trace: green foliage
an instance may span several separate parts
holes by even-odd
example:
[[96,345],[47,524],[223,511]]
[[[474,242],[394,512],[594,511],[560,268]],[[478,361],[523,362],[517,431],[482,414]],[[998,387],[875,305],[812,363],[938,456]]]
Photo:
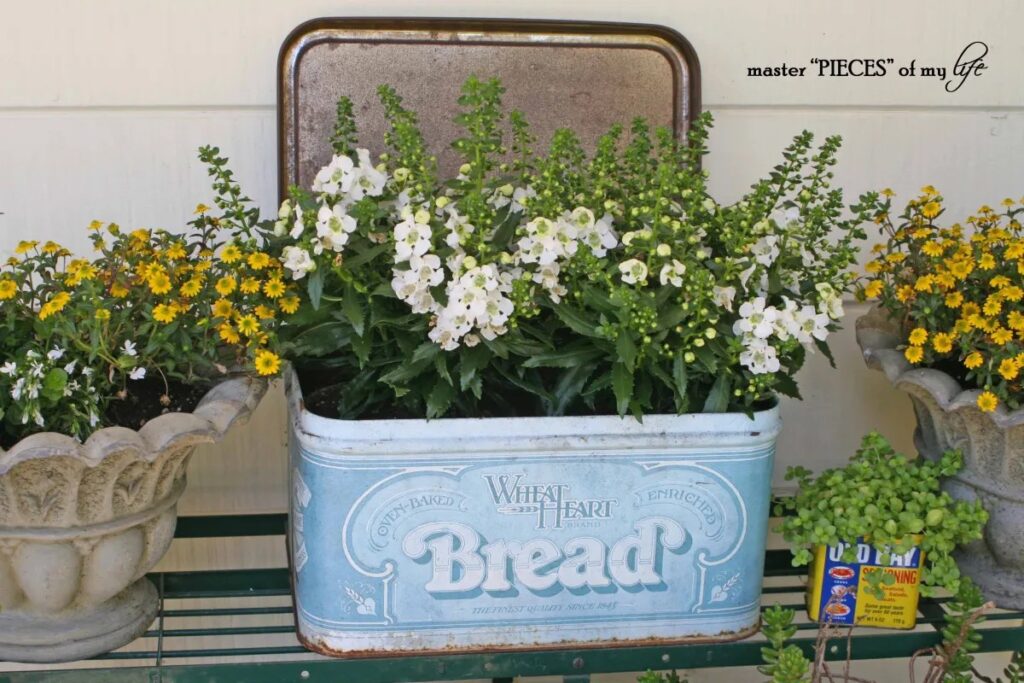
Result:
[[762,616],[762,632],[769,644],[761,648],[763,664],[757,670],[768,677],[772,683],[805,683],[811,680],[809,676],[811,663],[798,646],[786,643],[796,632],[796,627],[793,623],[795,615],[793,610],[783,608],[777,604],[763,611]]
[[[711,124],[709,114],[696,120],[683,141],[640,120],[610,128],[589,156],[574,131],[560,128],[542,150],[521,111],[505,114],[501,81],[469,78],[463,86],[455,119],[461,132],[450,144],[462,161],[455,177],[441,178],[417,119],[390,85],[377,89],[387,123],[380,159],[355,146],[356,129],[351,101],[341,99],[331,143],[335,154],[309,190],[293,188],[276,221],[262,226],[267,247],[306,290],[303,305],[284,332],[287,351],[305,377],[316,374],[317,407],[345,418],[531,415],[753,411],[768,407],[778,393],[797,395],[794,376],[811,349],[837,328],[841,307],[870,195],[845,218],[841,193],[830,186],[839,140],[830,137],[817,149],[809,132],[799,135],[783,153],[784,161],[737,203],[723,206],[708,195],[706,174],[700,166]],[[416,352],[432,343],[441,353]]]
[[[790,468],[786,479],[797,481],[799,488],[797,495],[782,500],[778,513],[788,510],[796,513],[782,521],[781,533],[793,546],[793,566],[806,565],[811,559],[810,548],[822,545],[829,546],[864,539],[882,552],[904,553],[913,546],[915,537],[919,537],[925,563],[922,572],[922,594],[930,594],[938,585],[956,593],[961,584],[960,573],[951,554],[957,546],[979,538],[988,516],[980,502],[955,501],[940,488],[941,478],[955,475],[963,466],[961,453],[953,451],[946,452],[938,463],[923,459],[909,459],[895,451],[881,435],[872,433],[864,437],[860,448],[845,468],[825,470],[816,479],[804,468]],[[855,547],[847,546],[847,561],[854,561]]]

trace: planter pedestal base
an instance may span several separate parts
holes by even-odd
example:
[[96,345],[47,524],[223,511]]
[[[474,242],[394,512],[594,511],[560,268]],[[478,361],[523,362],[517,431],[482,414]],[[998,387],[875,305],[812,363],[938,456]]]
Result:
[[158,611],[159,603],[156,589],[148,579],[143,578],[137,581],[117,596],[89,610],[75,610],[71,615],[59,614],[51,615],[33,614],[20,611],[0,612],[0,660],[47,663],[80,660],[121,647],[141,635],[152,623]]
[[955,554],[955,558],[963,575],[968,576],[980,587],[986,599],[994,601],[999,608],[1010,609],[1024,609],[1024,572],[999,565],[985,547],[975,548],[977,544]]

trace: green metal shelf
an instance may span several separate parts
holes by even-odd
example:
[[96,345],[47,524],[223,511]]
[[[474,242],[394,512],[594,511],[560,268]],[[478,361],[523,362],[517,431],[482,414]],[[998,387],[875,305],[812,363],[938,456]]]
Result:
[[[348,660],[328,659],[308,652],[296,641],[291,612],[289,571],[284,568],[152,573],[150,577],[160,593],[161,609],[154,626],[130,646],[86,662],[87,669],[53,667],[47,670],[0,673],[0,683],[208,683],[254,683],[276,681],[351,683],[387,683],[442,680],[489,679],[496,683],[508,683],[516,676],[562,676],[567,683],[584,683],[591,674],[635,671],[759,665],[763,640],[759,636],[729,643],[607,648],[582,648],[474,654],[415,656]],[[911,631],[856,629],[850,643],[852,659],[908,658],[914,651],[939,643],[945,599],[922,599],[918,627]],[[181,517],[176,534],[178,538],[281,536],[286,532],[285,514]],[[804,571],[791,567],[788,551],[775,550],[765,553],[765,603],[802,608]],[[1024,627],[1012,622],[1024,620],[1024,613],[1000,611],[990,616],[983,629],[982,652],[1012,651],[1024,647]],[[846,638],[829,644],[829,659],[846,659]],[[809,654],[813,648],[813,632],[796,641]],[[816,625],[805,620],[797,628],[810,633]],[[244,637],[245,647],[232,641]],[[202,626],[189,623],[202,618]],[[200,600],[202,605],[181,604]]]

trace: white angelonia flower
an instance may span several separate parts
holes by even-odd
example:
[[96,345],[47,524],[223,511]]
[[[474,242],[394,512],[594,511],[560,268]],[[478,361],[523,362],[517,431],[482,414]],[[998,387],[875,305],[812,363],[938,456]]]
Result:
[[734,334],[755,337],[764,340],[772,334],[775,322],[778,317],[778,310],[771,306],[767,306],[764,297],[756,297],[755,299],[743,303],[738,311],[741,318],[734,323],[733,330]]
[[844,313],[842,298],[840,294],[827,282],[816,283],[815,288],[819,295],[819,301],[818,310],[823,313],[827,314],[832,320],[838,320],[843,317]]
[[127,356],[131,357],[135,357],[137,354],[136,345],[133,341],[129,340],[125,340],[122,346],[122,353]]
[[146,375],[146,369],[143,367],[135,367],[129,374],[129,378],[132,380],[142,380]]
[[313,192],[337,196],[342,193],[349,193],[358,172],[352,159],[344,155],[334,155],[330,163],[322,168],[315,177],[312,187]]
[[55,347],[47,353],[47,358],[52,361],[58,360],[64,355],[65,351],[59,347]]
[[712,294],[714,303],[719,307],[731,312],[733,309],[733,302],[737,292],[735,287],[730,286],[722,287],[717,285],[713,287]]
[[280,206],[278,214],[278,220],[275,222],[273,232],[275,236],[280,237],[284,235],[288,230],[288,221],[291,217],[292,211],[291,203],[286,198]]
[[359,163],[350,186],[349,192],[352,199],[357,201],[365,196],[377,197],[382,194],[388,180],[387,174],[373,166],[368,150],[360,147],[357,151]]
[[303,221],[303,217],[301,209],[296,205],[294,213],[294,220],[292,229],[289,232],[289,236],[293,239],[298,239],[303,234],[305,227]]
[[355,218],[345,213],[343,207],[339,204],[332,208],[325,203],[318,210],[316,230],[322,247],[335,252],[342,252],[349,238],[350,234],[356,230],[357,224]]
[[605,257],[608,251],[618,246],[618,239],[612,227],[612,217],[606,213],[602,218],[595,221],[587,227],[580,230],[579,240],[590,248],[592,253],[599,258]]
[[739,358],[741,365],[748,368],[753,374],[771,374],[779,371],[781,367],[775,348],[769,345],[765,339],[749,338],[744,340],[745,350],[741,353]]
[[285,268],[291,272],[293,280],[298,280],[304,277],[308,273],[316,270],[316,265],[308,251],[300,247],[294,246],[287,246],[283,249],[281,260]]
[[618,265],[623,282],[630,284],[635,284],[646,280],[648,273],[648,269],[645,263],[636,259],[628,259]]
[[19,377],[14,384],[11,389],[10,396],[16,401],[20,400],[24,391],[26,381],[24,377]]
[[517,213],[523,213],[529,200],[536,197],[536,192],[532,186],[528,186],[524,188],[515,188],[512,194],[510,202],[510,211]]
[[751,250],[755,257],[755,260],[766,267],[770,266],[777,258],[780,252],[778,242],[780,238],[776,235],[768,235],[759,239],[753,246]]
[[394,227],[395,251],[394,263],[400,263],[408,260],[413,256],[422,256],[430,250],[431,227],[425,222],[417,222],[414,214],[399,223]]
[[11,361],[7,361],[0,369],[0,373],[5,375],[12,376],[17,372],[17,364]]
[[805,305],[796,313],[795,318],[797,326],[797,331],[795,335],[801,343],[810,344],[813,338],[823,342],[829,335],[828,325],[832,322],[827,314],[818,312],[813,306]]
[[99,417],[97,413],[93,411],[90,411],[89,416],[89,423],[91,427],[95,427],[99,421]]
[[554,220],[543,217],[537,217],[524,225],[525,236],[518,241],[518,260],[525,263],[536,263],[543,266],[574,255],[577,251],[579,230],[571,221],[561,218]]
[[559,282],[560,267],[559,263],[555,262],[541,267],[532,276],[532,280],[542,286],[548,293],[551,299],[555,304],[560,303],[562,297],[567,296],[568,290]]
[[671,263],[667,263],[662,266],[659,276],[659,281],[663,286],[670,283],[677,288],[682,287],[683,283],[682,276],[686,270],[685,264],[674,258]]

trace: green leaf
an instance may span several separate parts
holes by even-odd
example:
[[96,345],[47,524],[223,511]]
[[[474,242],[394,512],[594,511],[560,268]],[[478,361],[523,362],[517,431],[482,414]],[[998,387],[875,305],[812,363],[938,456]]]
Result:
[[595,368],[593,365],[579,365],[560,374],[559,379],[552,392],[552,402],[550,414],[554,416],[564,415],[566,410],[579,395]]
[[797,384],[792,376],[784,373],[777,373],[774,386],[775,390],[784,395],[797,399],[801,399]]
[[673,360],[672,372],[677,398],[677,410],[687,410],[687,395],[688,375],[682,351],[678,351]]
[[624,363],[631,373],[635,370],[635,362],[637,354],[637,349],[632,337],[627,330],[620,330],[616,342],[616,349],[619,359]]
[[431,419],[443,416],[447,411],[455,394],[455,390],[453,386],[443,380],[439,379],[435,384],[427,399],[427,418]]
[[369,361],[372,348],[372,342],[371,335],[357,336],[350,336],[350,345],[353,351],[356,355],[359,362],[360,367],[364,366]]
[[589,344],[585,344],[535,355],[529,358],[523,363],[523,367],[531,368],[536,367],[556,367],[569,368],[596,360],[604,355],[603,351]]
[[62,368],[52,368],[44,377],[42,382],[40,393],[46,400],[52,403],[56,403],[63,397],[63,393],[68,381],[68,375]]
[[815,338],[814,342],[817,349],[822,352],[824,356],[828,359],[830,365],[834,370],[836,367],[836,363],[833,355],[826,341],[817,339]]
[[348,323],[340,321],[329,321],[311,327],[296,336],[291,342],[296,356],[323,356],[332,354],[349,346],[351,338],[351,327]]
[[617,411],[619,415],[625,415],[629,408],[632,398],[634,382],[632,371],[623,363],[617,362],[613,364],[611,375],[613,391],[616,399]]
[[587,318],[582,312],[563,303],[554,306],[554,311],[559,318],[563,322],[576,333],[590,337],[600,337],[597,331],[598,325],[597,321]]
[[431,341],[424,341],[415,350],[412,356],[411,362],[414,364],[423,361],[430,361],[436,356],[441,353],[441,347],[437,344]]
[[730,376],[723,373],[718,376],[711,389],[704,405],[703,412],[708,413],[718,413],[725,412],[728,407],[731,385]]
[[317,269],[310,274],[307,284],[307,289],[310,302],[314,309],[318,309],[320,305],[323,292],[324,282],[324,271],[321,269]]
[[357,250],[352,250],[353,256],[348,256],[350,250],[346,250],[346,256],[343,264],[345,269],[349,271],[372,260],[392,246],[386,242],[384,244],[376,245],[370,247],[362,246]]
[[365,314],[357,293],[351,284],[346,284],[345,291],[341,303],[342,310],[346,318],[351,323],[356,335],[362,337],[364,333],[364,322]]

